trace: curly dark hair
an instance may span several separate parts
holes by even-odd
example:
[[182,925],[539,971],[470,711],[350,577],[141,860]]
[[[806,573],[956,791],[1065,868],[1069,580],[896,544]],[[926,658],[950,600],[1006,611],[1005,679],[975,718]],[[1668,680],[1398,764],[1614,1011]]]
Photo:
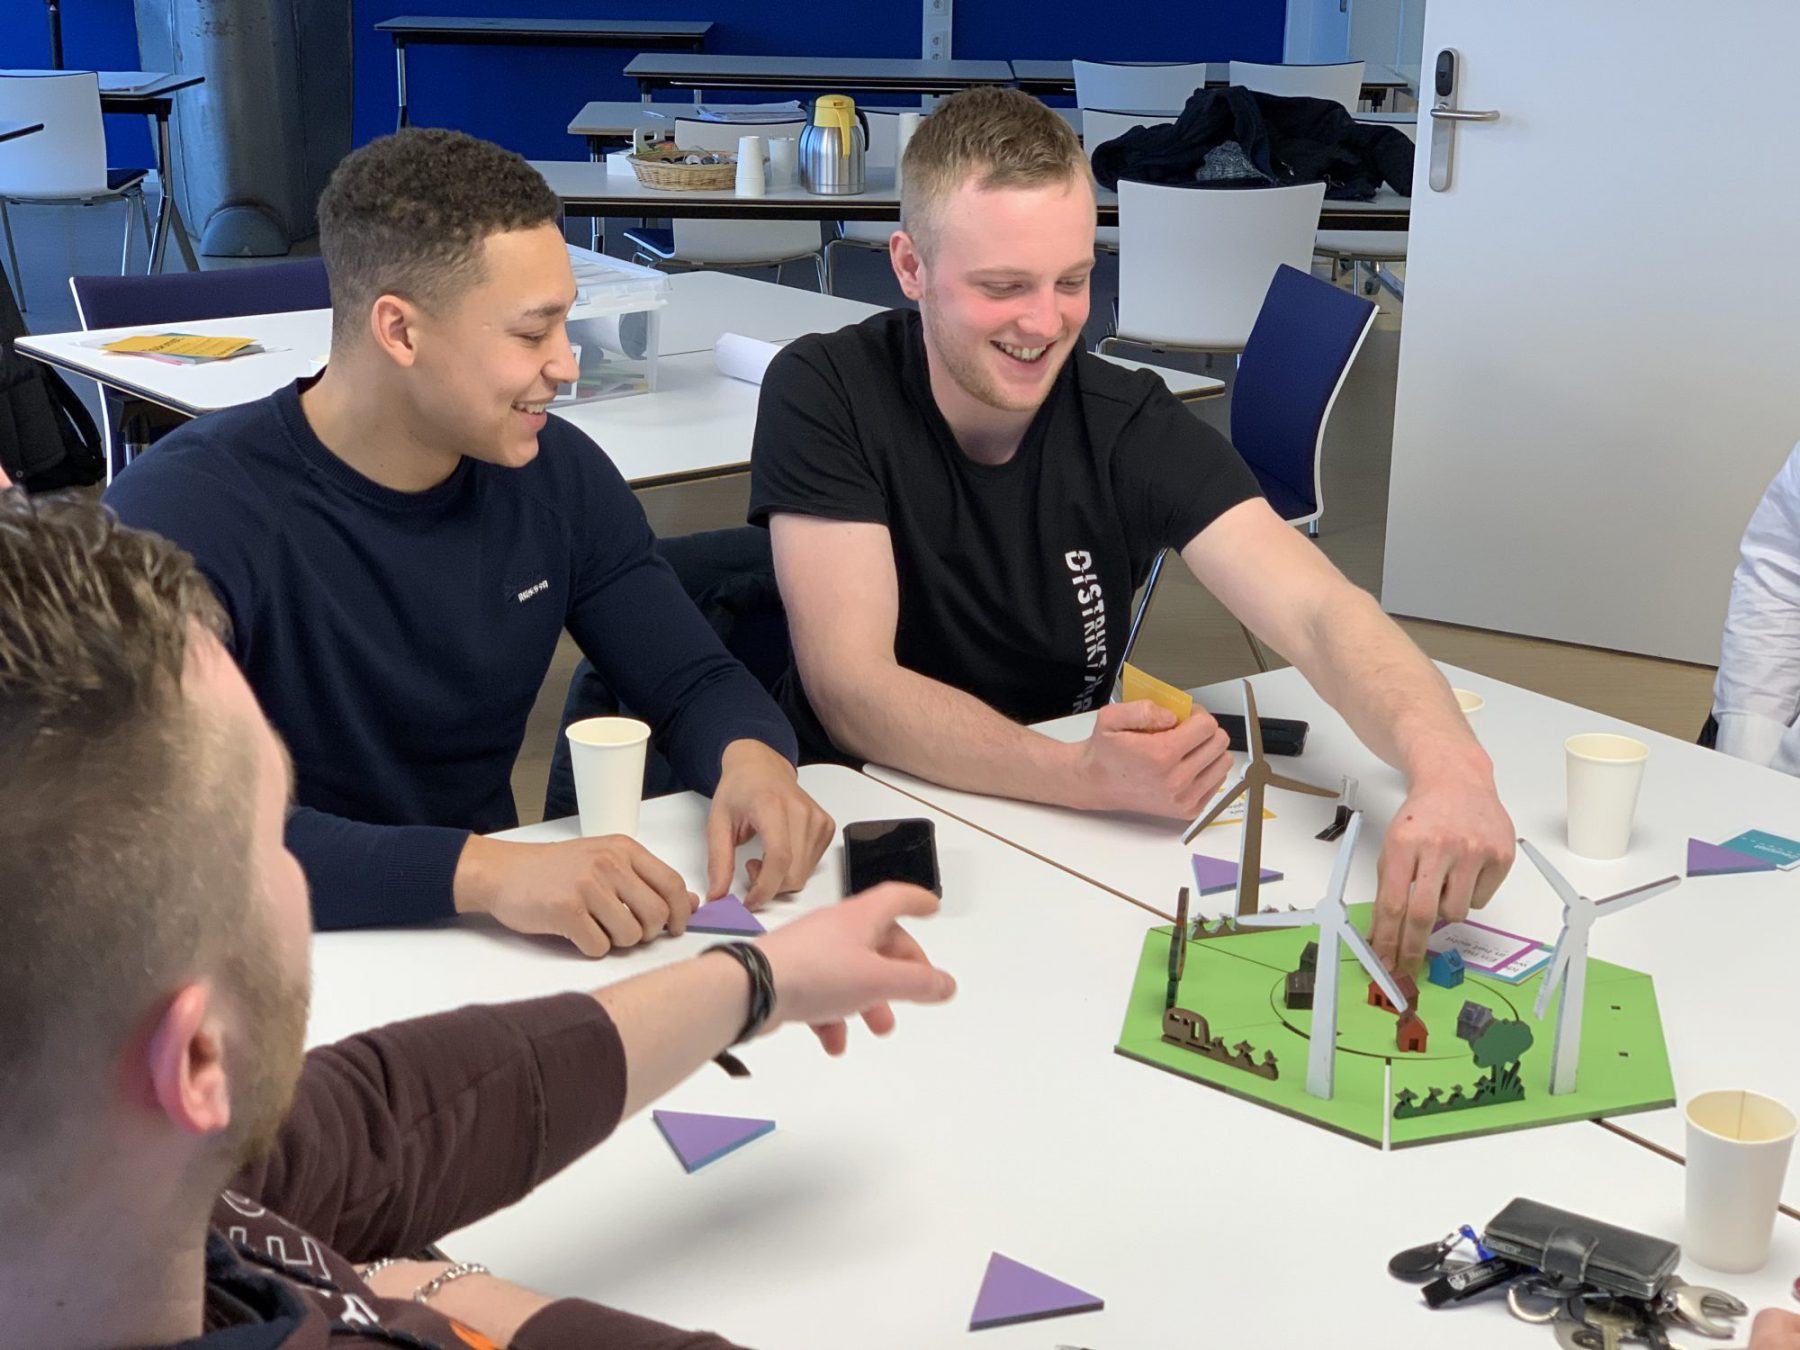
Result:
[[381,295],[392,293],[434,310],[483,280],[482,244],[490,234],[531,228],[560,219],[560,201],[538,172],[516,153],[459,132],[441,129],[408,128],[373,141],[347,156],[332,174],[319,201],[320,245],[332,292],[334,341],[355,333],[366,321],[371,304]]

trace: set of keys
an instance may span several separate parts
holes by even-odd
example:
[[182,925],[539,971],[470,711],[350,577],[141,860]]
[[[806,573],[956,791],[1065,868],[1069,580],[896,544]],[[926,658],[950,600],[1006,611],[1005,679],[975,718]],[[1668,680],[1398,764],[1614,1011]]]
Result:
[[1671,1333],[1690,1332],[1719,1341],[1732,1337],[1737,1330],[1735,1319],[1749,1314],[1748,1304],[1722,1289],[1690,1284],[1672,1273],[1659,1280],[1652,1298],[1627,1297],[1591,1285],[1555,1279],[1519,1261],[1491,1252],[1468,1224],[1438,1241],[1402,1251],[1389,1261],[1390,1275],[1423,1285],[1422,1294],[1432,1309],[1452,1305],[1504,1288],[1509,1309],[1520,1321],[1550,1326],[1563,1350],[1618,1350],[1628,1342],[1649,1346],[1653,1350],[1688,1350],[1692,1343],[1677,1343]]

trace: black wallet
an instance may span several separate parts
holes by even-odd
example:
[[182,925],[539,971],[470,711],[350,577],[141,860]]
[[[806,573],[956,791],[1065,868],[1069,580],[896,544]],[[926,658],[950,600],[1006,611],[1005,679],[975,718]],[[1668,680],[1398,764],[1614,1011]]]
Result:
[[[1303,752],[1309,724],[1302,720],[1277,718],[1259,718],[1265,754],[1297,756]],[[1229,749],[1241,753],[1247,749],[1244,719],[1239,714],[1219,713],[1213,715],[1219,726],[1227,732]]]
[[1569,1285],[1586,1284],[1616,1295],[1641,1299],[1655,1298],[1662,1281],[1673,1272],[1681,1256],[1677,1243],[1629,1230],[1523,1198],[1516,1198],[1489,1222],[1482,1240],[1492,1252],[1543,1272],[1552,1279]]

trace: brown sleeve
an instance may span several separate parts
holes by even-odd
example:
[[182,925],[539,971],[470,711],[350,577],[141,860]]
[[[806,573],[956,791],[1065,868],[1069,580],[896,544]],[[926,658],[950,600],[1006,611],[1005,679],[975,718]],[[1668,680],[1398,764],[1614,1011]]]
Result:
[[441,1237],[519,1199],[612,1133],[622,1113],[626,1082],[623,1048],[613,1023],[597,1001],[583,994],[562,995],[506,1005],[484,1006],[398,1023],[309,1052],[291,1111],[270,1153],[234,1178],[227,1189],[254,1198],[357,1262],[417,1251]]
[[601,1345],[610,1350],[742,1350],[735,1342],[728,1341],[710,1332],[686,1331],[631,1314],[577,1299],[562,1299],[539,1310],[518,1329],[510,1344],[512,1350],[588,1350]]

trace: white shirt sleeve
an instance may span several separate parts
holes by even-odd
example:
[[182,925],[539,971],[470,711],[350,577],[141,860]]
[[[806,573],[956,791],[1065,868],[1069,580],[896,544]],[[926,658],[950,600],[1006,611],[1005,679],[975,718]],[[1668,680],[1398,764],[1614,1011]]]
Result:
[[1770,485],[1746,528],[1734,577],[1714,695],[1714,712],[1719,724],[1718,749],[1742,758],[1800,775],[1800,612],[1800,448],[1798,444]]

